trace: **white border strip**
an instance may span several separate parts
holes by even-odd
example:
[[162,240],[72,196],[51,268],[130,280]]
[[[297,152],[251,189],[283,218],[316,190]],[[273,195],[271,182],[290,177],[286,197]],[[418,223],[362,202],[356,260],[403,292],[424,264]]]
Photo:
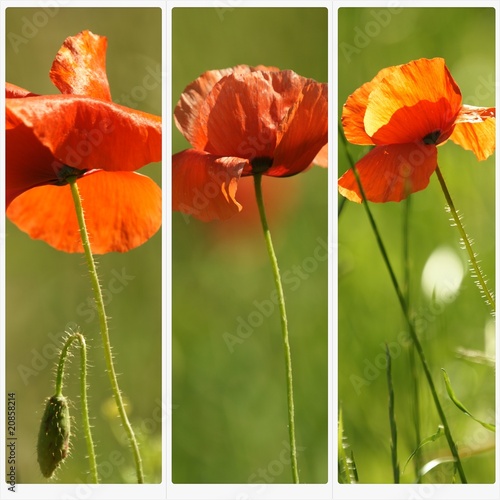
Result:
[[[5,192],[5,90],[0,91],[0,156],[1,160],[0,187],[1,210],[0,225],[0,346],[2,353],[2,368],[0,372],[0,387],[2,388],[0,402],[0,427],[1,431],[0,444],[0,468],[2,476],[0,483],[0,498],[50,500],[65,499],[111,499],[136,500],[140,498],[154,500],[167,498],[165,485],[167,464],[167,447],[166,434],[169,411],[162,406],[162,483],[156,484],[54,484],[50,483],[40,484],[16,484],[15,494],[8,490],[9,485],[6,481],[5,426],[6,381],[5,366],[6,357],[5,316],[5,212],[4,204]],[[169,50],[166,44],[165,16],[166,10],[166,1],[138,1],[124,0],[118,1],[100,0],[88,1],[79,1],[57,0],[44,2],[0,0],[0,57],[2,61],[0,68],[0,81],[5,82],[5,62],[6,8],[47,8],[69,8],[80,7],[97,8],[108,7],[120,9],[129,7],[146,8],[160,8],[162,20],[162,90],[163,146],[162,157],[164,170],[168,153],[166,145],[168,136],[166,126],[167,120],[167,89],[165,82],[169,80],[165,71]],[[167,268],[170,262],[165,241],[169,241],[171,211],[166,209],[172,205],[164,200],[163,204],[162,251],[162,303],[168,305],[162,316],[162,400],[167,401],[166,366],[166,344],[167,317],[170,313],[170,301],[167,292]],[[171,185],[164,171],[162,177],[163,192],[168,191],[167,186]]]

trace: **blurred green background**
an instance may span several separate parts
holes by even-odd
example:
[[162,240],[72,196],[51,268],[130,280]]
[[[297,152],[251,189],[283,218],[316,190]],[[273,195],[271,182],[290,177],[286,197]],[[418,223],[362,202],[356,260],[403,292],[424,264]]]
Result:
[[[93,434],[102,482],[109,483],[135,482],[132,456],[123,440],[123,433],[112,402],[110,385],[104,370],[103,352],[97,318],[88,302],[93,297],[83,255],[58,252],[43,242],[31,240],[7,220],[6,257],[6,283],[7,391],[17,393],[18,483],[46,483],[39,471],[36,456],[36,441],[45,399],[54,393],[54,369],[61,336],[66,328],[79,326],[89,345],[89,403]],[[41,94],[58,94],[48,75],[55,55],[66,38],[86,29],[108,38],[107,71],[113,100],[150,113],[161,114],[161,10],[152,8],[9,8],[6,12],[6,81]],[[141,247],[124,254],[113,253],[97,257],[98,267],[110,322],[111,342],[120,385],[128,404],[129,417],[141,443],[146,482],[157,483],[161,481],[161,347],[161,231]],[[70,456],[57,473],[56,483],[86,483],[88,466],[86,447],[82,432],[78,382],[79,356],[75,353],[67,370],[65,394],[72,401],[73,433]],[[161,185],[161,163],[145,166],[141,171]],[[157,74],[158,82],[154,89],[149,78],[147,90],[142,81],[150,73]],[[123,286],[119,293],[111,294],[108,289],[117,289],[116,275],[122,276]]]
[[[412,408],[415,400],[410,374],[409,350],[400,337],[405,328],[397,299],[362,206],[347,201],[339,219],[338,336],[338,376],[339,404],[343,410],[345,431],[356,461],[360,483],[391,483],[393,479],[391,465],[387,383],[384,369],[384,342],[390,343],[396,356],[392,363],[399,439],[399,460],[402,467],[416,445]],[[463,449],[473,449],[473,456],[464,459],[464,469],[470,483],[491,483],[495,481],[494,435],[484,429],[453,406],[446,394],[440,368],[446,368],[458,397],[475,416],[492,423],[495,406],[495,375],[492,366],[458,356],[459,348],[484,352],[494,357],[495,330],[492,316],[467,270],[467,255],[460,247],[457,228],[451,226],[444,208],[446,201],[434,174],[427,189],[412,195],[409,210],[409,302],[411,311],[418,321],[420,335],[455,439]],[[371,80],[380,69],[421,58],[443,57],[462,92],[464,103],[479,106],[495,106],[495,13],[493,8],[341,8],[338,12],[338,72],[339,122],[346,98],[364,83]],[[491,289],[495,289],[495,156],[479,163],[473,154],[450,142],[439,147],[439,165],[477,253]],[[406,209],[403,203],[370,204],[400,283],[403,283],[403,223]],[[461,285],[454,301],[437,303],[421,288],[424,266],[433,253],[444,245],[448,254],[430,274],[438,287],[453,281]],[[418,360],[421,440],[435,433],[439,422]],[[424,447],[423,462],[449,454],[445,438]],[[339,140],[338,167],[339,176],[350,167],[343,142]],[[452,481],[451,476],[444,468],[425,476],[424,482]],[[367,153],[368,148],[349,144],[348,149],[355,161]],[[412,461],[401,480],[409,484],[416,477]],[[452,270],[456,261],[459,269]]]
[[[243,205],[243,211],[228,221],[203,223],[179,213],[173,213],[173,335],[172,346],[173,368],[173,482],[178,483],[291,483],[290,467],[280,459],[288,459],[287,405],[280,323],[277,307],[261,315],[258,306],[270,298],[274,285],[261,228],[258,222],[251,178],[240,180],[237,197]],[[265,198],[271,230],[282,274],[287,273],[288,281],[285,285],[294,372],[295,403],[299,470],[303,483],[326,483],[328,479],[328,425],[327,259],[313,261],[314,251],[326,255],[321,243],[328,241],[327,170],[316,167],[292,178],[272,179],[264,177]],[[174,108],[184,88],[205,71],[229,67],[240,64],[276,66],[325,83],[328,77],[328,10],[323,8],[174,8],[172,12],[172,100]],[[174,153],[190,146],[173,124],[172,149]],[[241,343],[229,344],[224,339],[240,338]],[[307,271],[298,271],[296,266],[303,266]]]

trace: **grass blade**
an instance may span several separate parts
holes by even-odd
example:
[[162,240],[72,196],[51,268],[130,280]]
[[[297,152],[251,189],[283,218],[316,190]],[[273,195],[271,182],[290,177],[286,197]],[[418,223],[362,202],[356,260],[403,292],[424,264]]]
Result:
[[463,404],[459,401],[454,392],[451,386],[451,382],[448,375],[444,369],[442,369],[447,392],[450,398],[457,408],[488,430],[495,432],[495,425],[484,422],[477,418],[472,415]]

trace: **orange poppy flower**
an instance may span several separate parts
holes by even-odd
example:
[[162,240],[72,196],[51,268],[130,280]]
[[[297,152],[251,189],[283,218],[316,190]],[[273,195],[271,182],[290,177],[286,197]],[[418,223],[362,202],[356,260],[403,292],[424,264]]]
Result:
[[[495,108],[474,107],[462,104],[462,96],[459,88],[453,79],[442,58],[416,60],[403,65],[386,68],[380,71],[374,79],[357,89],[347,100],[343,109],[342,122],[347,140],[355,144],[376,146],[355,165],[367,200],[375,202],[400,201],[412,193],[425,189],[437,165],[437,146],[449,139],[468,150],[472,150],[479,160],[484,160],[495,151]],[[353,172],[351,168],[338,180],[339,192],[351,201],[361,202],[362,198]]]
[[124,107],[112,102],[105,67],[107,39],[85,30],[75,36],[67,38],[55,58],[50,73],[51,80],[62,93],[57,95],[38,95],[10,84],[6,85],[6,214],[11,221],[33,238],[43,240],[57,249],[68,252],[83,252],[75,210],[67,180],[68,176],[77,176],[93,253],[100,254],[114,251],[123,252],[139,246],[156,233],[161,224],[161,190],[151,179],[135,172],[144,165],[161,160],[161,117]]
[[326,150],[328,118],[327,85],[300,76],[290,70],[280,71],[276,68],[260,66],[256,67],[241,65],[236,67],[206,72],[186,87],[175,110],[174,115],[176,125],[193,147],[172,156],[173,209],[192,215],[203,221],[227,219],[242,209],[235,197],[238,181],[243,176],[250,176],[256,173],[276,177],[292,176],[306,170],[315,160],[326,167]]

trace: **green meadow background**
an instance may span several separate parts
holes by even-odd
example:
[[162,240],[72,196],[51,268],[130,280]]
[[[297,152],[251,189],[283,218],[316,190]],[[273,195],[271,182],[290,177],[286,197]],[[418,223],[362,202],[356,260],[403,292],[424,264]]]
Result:
[[[136,482],[132,456],[123,440],[123,431],[115,411],[105,367],[97,317],[88,302],[93,297],[83,255],[59,252],[40,241],[32,240],[7,220],[6,231],[6,392],[15,392],[17,403],[17,479],[19,483],[47,483],[37,468],[36,441],[45,400],[54,393],[54,369],[64,329],[79,327],[87,339],[90,370],[88,374],[90,415],[101,480],[106,483]],[[29,8],[9,8],[6,12],[6,81],[40,94],[58,94],[48,75],[53,60],[64,39],[86,29],[108,38],[107,69],[113,100],[150,113],[161,114],[161,40],[161,10],[150,8]],[[161,400],[161,322],[162,314],[161,291],[161,230],[141,247],[124,254],[111,253],[97,258],[110,324],[111,342],[120,385],[128,405],[129,418],[138,435],[142,452],[146,482],[157,483],[161,481],[161,420],[165,413]],[[78,374],[80,359],[75,349],[67,370],[64,393],[71,401],[72,428],[71,455],[57,472],[55,483],[79,483],[88,481],[87,451],[82,429]],[[161,162],[140,170],[161,185]],[[149,74],[155,74],[158,80],[147,79],[147,90],[142,81]]]
[[[173,422],[172,467],[174,483],[289,483],[287,411],[284,361],[278,310],[269,300],[275,288],[261,228],[258,222],[251,177],[240,181],[237,196],[244,210],[228,221],[204,223],[175,212],[172,219],[173,259],[172,296]],[[286,276],[284,286],[287,303],[294,375],[297,442],[301,483],[326,483],[328,479],[328,270],[326,243],[328,239],[328,171],[316,166],[305,173],[290,178],[276,179],[264,178],[264,192],[270,226],[282,274]],[[325,83],[328,77],[328,11],[324,8],[174,8],[172,12],[172,100],[174,108],[184,88],[205,71],[243,64],[276,66]],[[172,153],[178,152],[190,146],[173,124]]]
[[[410,203],[370,204],[399,282],[407,284],[410,312],[416,319],[420,336],[454,439],[465,455],[463,464],[469,483],[495,483],[494,434],[484,429],[454,406],[446,394],[441,368],[447,371],[457,396],[473,415],[488,422],[494,422],[495,400],[495,369],[482,359],[482,355],[495,356],[495,338],[494,319],[467,270],[467,254],[460,246],[457,228],[451,226],[437,177],[433,175],[427,189],[411,196]],[[343,415],[346,438],[354,455],[360,483],[392,483],[387,381],[385,373],[384,341],[388,343],[394,356],[392,366],[398,430],[398,448],[401,470],[417,443],[414,421],[415,392],[411,377],[411,355],[400,308],[363,207],[348,201],[340,213],[338,224],[339,257],[338,265],[338,399]],[[461,89],[464,103],[477,106],[495,106],[495,11],[491,8],[342,8],[338,12],[338,121],[347,97],[364,83],[371,80],[380,69],[422,58],[443,57],[452,75]],[[483,163],[451,141],[439,147],[438,162],[455,204],[461,215],[491,289],[495,290],[495,154]],[[415,364],[417,373],[421,441],[434,434],[440,423],[418,359]],[[421,466],[433,459],[449,456],[446,440],[442,438],[423,447]],[[429,258],[444,247],[447,255],[431,273],[430,292],[424,292],[422,285],[424,268]],[[440,466],[423,478],[423,482],[452,482],[449,464]],[[461,287],[441,303],[432,295],[432,289],[453,282]],[[343,174],[350,166],[343,141],[339,140],[338,175]],[[415,464],[412,460],[400,478],[403,483],[415,481]],[[368,148],[349,144],[347,148],[355,161],[367,153]],[[405,216],[409,222],[407,241],[403,231]],[[463,357],[463,350],[476,351],[475,355]],[[409,270],[408,281],[404,280],[405,261]],[[406,241],[409,258],[403,258]]]

